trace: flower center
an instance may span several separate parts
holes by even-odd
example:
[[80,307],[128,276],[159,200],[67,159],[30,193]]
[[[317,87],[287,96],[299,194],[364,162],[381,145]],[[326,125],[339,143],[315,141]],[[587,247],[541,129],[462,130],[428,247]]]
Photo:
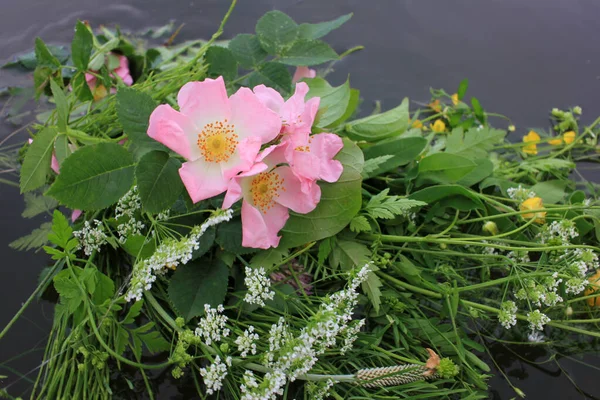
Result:
[[197,144],[204,158],[208,162],[227,162],[236,150],[238,142],[238,135],[235,134],[234,125],[228,123],[227,118],[223,121],[218,121],[206,124],[198,135]]
[[265,213],[274,206],[275,200],[279,196],[279,192],[286,189],[283,186],[284,180],[275,172],[263,172],[252,179],[250,186],[250,191],[253,205],[263,213]]

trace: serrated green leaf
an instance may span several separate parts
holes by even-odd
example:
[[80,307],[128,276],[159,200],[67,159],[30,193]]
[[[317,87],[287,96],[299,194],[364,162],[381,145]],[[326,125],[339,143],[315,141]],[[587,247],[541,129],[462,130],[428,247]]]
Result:
[[[67,274],[60,273],[54,277],[53,281],[55,289],[60,296],[60,303],[64,305],[68,310],[70,314],[74,313],[83,302],[82,294],[76,282]],[[69,272],[65,270],[64,272]]]
[[101,143],[82,147],[66,158],[61,168],[61,173],[46,194],[58,199],[62,204],[74,209],[93,210],[105,208],[117,202],[132,186],[134,177],[134,162],[130,153],[121,146],[115,143]]
[[37,65],[39,67],[48,67],[55,70],[61,66],[60,62],[50,51],[46,45],[41,38],[37,37],[35,40],[35,53]]
[[50,165],[54,142],[57,132],[56,128],[52,127],[46,127],[36,135],[27,152],[24,159],[20,174],[20,191],[23,193],[39,188],[46,182],[46,177],[50,169]]
[[377,175],[374,171],[377,171],[381,165],[393,158],[395,156],[387,154],[389,155],[384,155],[365,160],[365,163],[361,174],[364,180]]
[[208,65],[207,73],[208,77],[215,78],[219,76],[222,76],[226,83],[237,78],[237,62],[232,52],[227,48],[216,46],[212,46],[206,51],[205,59]]
[[289,255],[289,250],[277,247],[279,248],[270,248],[270,249],[258,252],[257,254],[253,256],[250,262],[250,266],[254,268],[264,267],[268,271],[281,264],[285,258]]
[[344,147],[335,158],[342,163],[344,170],[337,183],[321,183],[321,199],[315,210],[307,214],[290,213],[290,217],[281,232],[282,236],[279,246],[283,248],[293,247],[333,236],[347,226],[360,209],[362,200],[361,191],[361,173],[364,161],[362,152],[354,142],[344,138]]
[[380,289],[383,285],[380,279],[374,272],[380,269],[375,266],[371,265],[370,270],[365,281],[363,282],[361,286],[363,290],[367,295],[376,312],[378,313],[381,305],[381,293]]
[[140,315],[141,311],[144,301],[145,300],[141,299],[132,304],[128,311],[128,312],[125,317],[122,321],[123,324],[130,324],[134,322],[136,318]]
[[327,238],[323,239],[319,245],[318,252],[318,261],[319,265],[324,265],[325,262],[330,255],[332,250],[332,243],[336,240],[334,239],[336,238],[332,237],[331,238]]
[[281,63],[273,62],[267,62],[261,66],[248,77],[248,84],[250,88],[258,85],[263,84],[278,91],[285,96],[289,94],[292,82],[292,77],[287,67]]
[[96,287],[94,291],[92,296],[92,300],[95,305],[101,305],[106,301],[113,298],[115,294],[115,287],[114,283],[111,278],[104,274],[98,270],[95,270]]
[[48,236],[48,240],[52,243],[59,247],[66,248],[69,240],[72,237],[73,231],[67,219],[59,210],[55,210],[53,214],[52,227],[52,232]]
[[74,65],[78,70],[85,71],[88,69],[88,65],[93,47],[93,35],[85,24],[78,20],[75,27],[75,33],[71,45],[71,57]]
[[171,301],[180,315],[187,321],[194,317],[204,315],[204,305],[208,304],[214,307],[223,303],[227,290],[229,269],[224,263],[217,259],[210,260],[200,259],[187,263],[189,264],[179,266],[170,281],[168,292]]
[[298,36],[298,25],[289,16],[282,12],[278,11],[270,11],[260,18],[256,25],[256,33],[263,49],[270,54],[276,55],[292,45],[296,40]]
[[48,212],[53,209],[57,207],[58,203],[56,200],[46,196],[33,194],[34,193],[25,193],[24,197],[25,205],[26,205],[25,210],[21,213],[22,217],[27,218],[31,218],[40,214],[44,212]]
[[228,45],[229,48],[240,65],[245,68],[251,68],[256,67],[266,58],[267,54],[263,49],[257,36],[249,34],[239,34],[230,41]]
[[347,240],[336,240],[336,242],[332,249],[330,257],[331,266],[334,268],[340,268],[343,270],[350,270],[358,266],[361,266],[370,261],[372,255],[368,247],[362,244]]
[[93,100],[93,96],[85,78],[85,72],[80,72],[75,74],[71,81],[71,86],[78,99],[83,102]]
[[9,247],[16,250],[21,251],[27,251],[32,249],[36,249],[40,248],[45,245],[48,241],[47,236],[52,230],[52,222],[45,222],[38,228],[34,229],[31,233],[27,235],[17,239],[9,243]]
[[343,15],[333,20],[314,24],[308,23],[304,23],[299,26],[299,37],[305,39],[317,39],[322,37],[326,35],[333,30],[338,28],[350,19],[353,15],[353,13],[348,13],[350,14]]
[[470,172],[460,179],[457,184],[467,187],[472,186],[480,182],[488,177],[493,174],[494,166],[492,162],[487,158],[483,158],[481,159],[475,159],[474,161],[477,166]]
[[177,159],[170,157],[167,153],[160,151],[152,151],[145,154],[140,160],[135,169],[136,180],[140,197],[144,211],[152,213],[158,213],[170,207],[177,199],[180,195],[184,187],[178,172],[181,164]]
[[360,232],[366,232],[371,231],[371,227],[366,217],[364,216],[358,215],[360,216],[355,216],[351,221],[349,226],[350,230],[357,233]]
[[331,87],[323,78],[315,78],[308,81],[309,91],[306,98],[320,97],[319,110],[315,121],[315,125],[322,128],[335,126],[342,121],[350,104],[351,96],[351,91],[348,79],[344,84],[337,87]]
[[445,153],[435,153],[423,158],[419,163],[419,170],[418,175],[421,180],[429,180],[438,183],[455,183],[465,176],[478,166],[477,164],[467,158],[453,154]]
[[123,128],[123,131],[137,148],[137,154],[138,158],[147,152],[153,150],[157,150],[168,151],[164,146],[147,135],[150,115],[153,112],[157,105],[151,97],[147,94],[130,87],[120,86],[116,95],[117,103],[116,109],[119,122]]
[[220,224],[217,228],[216,242],[220,247],[229,252],[238,255],[249,254],[257,251],[257,249],[242,247],[242,223],[239,218],[235,218],[230,221]]
[[405,214],[414,207],[421,207],[427,205],[427,203],[412,199],[400,198],[397,196],[388,196],[389,189],[386,189],[381,192],[370,199],[364,210],[367,213],[372,217],[378,219],[392,219],[396,216]]
[[284,52],[280,59],[281,62],[288,65],[297,66],[307,66],[318,65],[326,62],[335,60],[339,58],[338,54],[325,42],[318,40],[309,40],[303,39],[297,41],[288,49]]
[[351,139],[358,140],[364,140],[370,142],[374,142],[388,138],[403,133],[408,128],[409,122],[409,102],[406,97],[399,106],[380,114],[373,115],[347,123],[345,129],[348,135]]
[[171,348],[170,344],[158,331],[154,330],[154,331],[147,333],[139,335],[139,337],[148,350],[150,352],[154,354],[160,352],[167,351]]
[[59,132],[64,133],[66,132],[67,128],[69,112],[68,102],[66,97],[62,89],[54,80],[51,80],[50,83],[52,93],[56,106],[57,120],[57,124]]
[[427,145],[427,140],[421,137],[398,137],[379,142],[372,146],[368,147],[363,150],[366,160],[365,165],[374,159],[382,160],[381,157],[391,157],[378,163],[378,165],[373,167],[373,170],[368,173],[367,177],[374,177],[393,170],[414,160],[420,155]]
[[472,128],[464,133],[462,128],[457,128],[453,130],[446,140],[446,152],[463,156],[473,160],[487,158],[490,150],[496,145],[503,143],[504,139],[506,135],[506,131],[485,127],[483,128]]

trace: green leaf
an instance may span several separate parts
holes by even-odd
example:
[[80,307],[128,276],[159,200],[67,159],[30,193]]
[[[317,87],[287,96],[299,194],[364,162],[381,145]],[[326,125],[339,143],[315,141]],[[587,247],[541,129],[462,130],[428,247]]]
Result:
[[54,152],[59,165],[63,162],[66,157],[72,153],[72,152],[69,146],[69,141],[67,136],[62,134],[57,136],[54,145]]
[[93,210],[105,208],[117,202],[132,186],[134,175],[134,162],[130,153],[121,146],[115,143],[101,143],[82,147],[66,158],[61,168],[61,173],[46,194],[57,199],[69,208],[85,210]]
[[567,169],[568,170],[575,168],[576,164],[569,160],[553,158],[554,159],[538,159],[524,160],[519,164],[519,168],[523,170],[528,172],[537,173],[541,171],[554,173],[554,172]]
[[409,122],[409,101],[406,97],[399,106],[393,109],[380,114],[373,115],[347,123],[345,129],[349,137],[355,140],[363,140],[373,142],[388,138],[388,137],[401,134],[408,128]]
[[537,196],[541,197],[545,204],[554,204],[559,203],[565,198],[566,194],[566,189],[572,184],[568,181],[564,180],[548,180],[550,181],[540,182],[536,184],[530,188]]
[[108,300],[113,298],[115,294],[115,287],[114,283],[111,278],[99,271],[100,270],[95,269],[96,286],[92,296],[92,300],[95,305],[100,305]]
[[34,72],[33,76],[35,91],[35,99],[38,100],[47,87],[48,83],[52,78],[54,72],[48,67],[37,67]]
[[52,54],[46,45],[41,38],[37,37],[35,40],[35,54],[38,67],[48,67],[53,70],[58,69],[61,65],[60,61]]
[[85,78],[85,72],[80,72],[75,74],[71,81],[71,86],[78,99],[83,102],[93,100],[93,96]]
[[270,11],[260,18],[256,26],[256,33],[263,49],[272,55],[276,55],[292,45],[296,40],[298,36],[298,25],[287,15],[279,11]]
[[220,224],[217,229],[216,243],[220,245],[224,250],[237,255],[241,255],[256,252],[256,249],[243,247],[242,244],[242,223],[239,217],[225,223]]
[[453,154],[443,153],[435,153],[422,159],[419,164],[419,178],[424,180],[426,179],[438,183],[454,183],[458,181],[474,169],[478,165],[467,158]]
[[194,317],[204,315],[204,305],[208,304],[214,307],[223,303],[227,290],[229,271],[228,267],[218,259],[214,259],[210,261],[203,259],[189,262],[188,264],[179,266],[171,279],[168,291],[169,297],[179,314],[188,321]]
[[384,155],[365,160],[365,161],[361,175],[362,175],[363,179],[367,179],[377,175],[376,171],[378,170],[380,166],[386,162],[394,157],[393,155]]
[[298,40],[289,49],[284,52],[280,60],[285,64],[295,66],[307,66],[318,65],[329,61],[336,60],[339,58],[338,54],[325,42],[318,40]]
[[381,293],[380,289],[383,285],[380,279],[374,272],[380,269],[372,264],[370,270],[367,276],[367,279],[363,282],[361,286],[363,290],[367,295],[376,312],[378,313],[381,305]]
[[480,103],[477,98],[473,97],[471,100],[471,102],[475,115],[480,122],[485,125],[486,120],[485,117],[484,111]]
[[129,87],[121,86],[118,90],[116,97],[117,103],[116,107],[118,119],[122,127],[124,132],[132,142],[139,150],[138,157],[152,150],[167,150],[164,146],[147,135],[149,120],[151,114],[157,106],[153,99],[147,94]]
[[132,304],[128,311],[128,312],[125,317],[122,321],[123,324],[130,324],[134,322],[135,320],[140,314],[144,301],[145,300],[141,299]]
[[38,188],[45,184],[47,175],[50,170],[50,165],[54,142],[57,132],[56,128],[52,127],[46,127],[39,132],[35,137],[26,154],[21,168],[20,177],[20,192],[24,193]]
[[354,142],[344,138],[344,147],[335,158],[342,163],[344,170],[337,183],[320,183],[321,189],[321,199],[316,209],[307,214],[290,213],[290,217],[281,232],[283,236],[279,246],[285,248],[298,246],[335,235],[347,226],[360,209],[362,200],[361,191],[361,172],[364,161],[362,152]]
[[67,127],[69,112],[68,102],[66,97],[63,91],[54,80],[51,80],[50,83],[51,88],[55,103],[56,103],[57,121],[58,128],[61,133],[66,133]]
[[289,251],[285,249],[277,247],[278,248],[270,248],[270,249],[258,252],[257,254],[253,256],[250,262],[250,266],[254,268],[264,267],[266,271],[269,271],[275,267],[281,265],[284,259],[289,256]]
[[444,207],[450,207],[465,211],[477,209],[485,210],[485,206],[475,193],[459,185],[438,185],[423,189],[411,194],[409,198],[426,202],[431,205],[437,203]]
[[327,238],[323,239],[319,245],[318,252],[318,264],[323,266],[325,262],[331,253],[332,249],[332,245],[335,241],[335,237],[330,237],[332,238]]
[[258,85],[263,84],[276,90],[285,95],[289,94],[292,82],[292,77],[286,66],[280,63],[274,62],[267,62],[261,66],[248,77],[248,84],[250,88]]
[[457,93],[459,100],[462,100],[464,97],[468,88],[468,83],[469,85],[468,79],[464,78],[460,83],[458,88]]
[[10,248],[20,251],[28,251],[28,250],[41,248],[43,246],[48,242],[47,236],[52,230],[52,222],[44,222],[40,227],[35,229],[29,234],[15,240],[8,244]]
[[308,81],[309,91],[307,95],[307,99],[315,97],[320,97],[319,110],[316,118],[315,125],[323,128],[338,125],[343,119],[350,104],[351,96],[351,91],[348,79],[344,84],[337,87],[331,87],[323,78],[315,78]]
[[428,203],[412,199],[401,198],[398,196],[388,196],[389,189],[386,188],[381,192],[371,198],[367,204],[364,210],[367,213],[372,217],[376,219],[392,219],[396,216],[405,214],[414,207],[419,207],[426,206]]
[[368,247],[362,244],[347,240],[337,240],[333,248],[330,256],[331,266],[333,268],[337,268],[341,267],[342,270],[349,270],[358,266],[362,266],[370,260],[372,256],[371,252]]
[[215,78],[219,76],[222,76],[226,83],[235,79],[237,75],[237,62],[232,52],[227,48],[216,46],[212,46],[206,51],[205,59],[208,64],[208,69],[207,71],[208,77]]
[[122,244],[122,248],[128,253],[134,257],[142,259],[146,259],[150,257],[154,252],[156,248],[156,245],[153,239],[148,240],[144,235],[139,234],[137,235],[129,235],[126,241]]
[[421,137],[399,137],[380,142],[363,150],[367,162],[383,156],[390,156],[390,158],[385,160],[377,165],[368,175],[370,177],[377,176],[389,171],[391,171],[416,159],[425,148],[427,144],[427,140]]
[[338,28],[350,19],[354,15],[350,13],[330,21],[313,24],[308,23],[304,23],[299,26],[299,37],[305,39],[317,39],[322,37],[326,35],[333,30]]
[[71,56],[74,66],[81,71],[85,71],[88,69],[88,65],[93,47],[93,35],[85,24],[78,20],[75,27],[75,33],[71,45]]
[[40,214],[44,212],[48,212],[53,209],[57,207],[58,203],[56,200],[46,196],[33,194],[34,193],[25,193],[24,197],[25,205],[26,205],[25,209],[21,214],[23,218],[31,218]]
[[152,213],[158,213],[168,208],[173,205],[183,190],[183,184],[179,175],[178,171],[181,164],[177,159],[169,157],[169,154],[161,151],[152,151],[145,154],[140,160],[135,170],[136,179],[140,197],[144,211]]
[[57,246],[62,248],[66,248],[70,239],[72,238],[73,231],[67,219],[59,210],[55,210],[53,214],[52,228],[52,232],[48,236],[49,241]]
[[366,217],[361,215],[358,215],[353,218],[350,223],[349,227],[352,232],[366,232],[371,231],[371,227]]
[[461,178],[457,183],[458,184],[463,186],[468,187],[472,186],[488,177],[493,174],[494,168],[494,164],[487,158],[481,158],[483,159],[474,160],[477,166],[470,172]]
[[[74,313],[79,307],[83,300],[82,296],[83,294],[80,290],[76,282],[74,282],[68,271],[64,270],[53,278],[54,287],[60,296],[60,303],[66,306],[70,313]],[[77,269],[76,271],[80,273]]]
[[494,146],[503,143],[504,139],[506,135],[506,131],[486,127],[482,128],[472,128],[464,133],[462,128],[457,128],[453,130],[446,140],[446,152],[459,155],[474,160],[488,157],[488,153],[492,150]]
[[165,351],[168,351],[171,347],[170,343],[157,331],[155,330],[148,333],[143,334],[139,335],[139,337],[150,353],[154,353],[153,354]]
[[257,36],[249,34],[239,34],[230,41],[228,46],[236,59],[242,67],[250,69],[257,66],[266,58],[267,54],[263,49]]

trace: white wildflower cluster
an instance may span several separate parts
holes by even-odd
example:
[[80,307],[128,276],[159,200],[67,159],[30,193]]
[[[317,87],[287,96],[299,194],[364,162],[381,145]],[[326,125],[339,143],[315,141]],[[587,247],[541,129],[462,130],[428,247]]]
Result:
[[506,255],[510,260],[517,264],[525,264],[530,262],[529,253],[526,251],[511,251],[506,254]]
[[156,215],[155,219],[158,221],[162,221],[167,220],[170,216],[170,210],[165,210],[167,211],[160,212],[160,213]]
[[248,289],[248,290],[244,298],[244,301],[250,304],[255,304],[265,307],[265,300],[271,300],[274,298],[275,292],[271,290],[271,281],[264,268],[262,267],[254,269],[246,266],[245,271],[246,276],[244,282]]
[[[265,355],[266,366],[273,371],[266,374],[259,385],[253,374],[246,375],[242,386],[243,400],[266,399],[275,399],[277,395],[283,393],[283,387],[287,380],[294,381],[297,377],[310,371],[317,361],[319,355],[323,354],[327,349],[335,345],[338,337],[348,333],[348,327],[358,300],[358,288],[367,278],[370,271],[370,263],[359,270],[346,288],[328,297],[323,304],[297,336],[291,334],[283,318],[271,327],[269,338],[269,349]],[[350,342],[345,350],[350,349]]]
[[94,250],[99,251],[100,247],[107,242],[107,237],[103,230],[103,226],[100,220],[94,220],[93,222],[94,228],[90,222],[86,220],[82,229],[78,231],[74,231],[73,234],[79,241],[80,246],[79,248],[83,247],[85,255],[91,255]]
[[569,279],[565,282],[565,292],[567,293],[571,293],[575,295],[580,293],[584,291],[586,288],[588,283],[587,279],[578,277],[574,277]]
[[133,186],[118,202],[115,208],[115,218],[117,219],[123,216],[127,216],[132,218],[135,212],[141,208],[141,200],[139,195],[137,186]]
[[359,333],[361,329],[364,325],[366,320],[362,319],[363,320],[354,321],[347,326],[344,330],[343,334],[344,336],[344,340],[343,345],[340,349],[340,354],[344,355],[347,352],[351,349],[353,345],[357,338],[357,334]]
[[564,219],[559,221],[554,221],[550,224],[544,227],[544,229],[539,234],[542,244],[557,245],[567,245],[571,243],[571,240],[579,236],[574,222],[568,219]]
[[527,314],[527,320],[529,324],[531,331],[542,331],[545,324],[550,323],[550,318],[546,315],[538,310],[535,310]]
[[202,377],[207,388],[207,394],[213,394],[218,391],[222,388],[222,383],[227,375],[227,367],[231,366],[232,358],[228,356],[223,363],[218,355],[215,358],[213,363],[207,368],[201,368],[199,372]]
[[133,217],[130,217],[126,222],[122,223],[117,226],[117,231],[119,238],[119,243],[125,243],[128,237],[133,235],[137,235],[141,234],[145,226],[142,222],[137,220]]
[[523,279],[523,287],[515,293],[515,297],[520,300],[527,300],[532,304],[540,308],[543,304],[547,306],[553,306],[563,301],[562,297],[557,292],[559,284],[563,281],[562,278],[558,278],[558,273],[554,272],[552,276],[548,276],[542,279],[540,283],[532,279]]
[[259,338],[258,334],[254,332],[255,328],[251,325],[244,331],[243,335],[236,338],[235,343],[238,347],[238,349],[241,353],[241,357],[246,357],[250,352],[252,355],[256,355],[257,349],[256,342]]
[[216,309],[207,304],[204,305],[205,312],[205,316],[201,318],[195,331],[195,335],[202,338],[205,344],[209,346],[214,342],[218,342],[222,339],[220,338],[229,336],[230,330],[225,326],[228,320],[227,316],[222,314],[224,310],[223,305],[219,305]]
[[335,382],[331,379],[320,382],[307,382],[306,388],[311,400],[322,400],[328,398],[330,395],[330,391],[333,386]]
[[516,304],[512,301],[506,301],[501,304],[501,310],[498,315],[500,323],[504,328],[509,329],[513,326],[515,326],[517,321],[516,318],[517,308]]
[[520,202],[522,202],[530,198],[536,197],[536,193],[529,189],[522,187],[522,185],[517,186],[519,187],[514,187],[507,189],[507,194],[511,199],[516,200]]
[[164,274],[169,269],[174,269],[181,264],[185,264],[191,260],[193,251],[199,249],[199,240],[208,228],[219,223],[230,220],[232,215],[232,210],[218,210],[202,224],[193,228],[188,236],[185,236],[179,240],[171,238],[166,239],[158,246],[153,255],[149,258],[144,260],[140,260],[134,265],[133,272],[126,298],[127,301],[135,300],[138,301],[142,298],[143,291],[151,289],[153,283],[156,279],[156,275]]
[[542,343],[545,341],[545,337],[544,334],[538,331],[533,331],[528,334],[528,341],[534,343]]

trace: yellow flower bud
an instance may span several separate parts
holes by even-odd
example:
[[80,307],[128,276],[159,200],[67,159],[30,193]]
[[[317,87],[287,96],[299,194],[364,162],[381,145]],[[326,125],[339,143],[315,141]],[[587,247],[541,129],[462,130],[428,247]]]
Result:
[[[543,209],[543,200],[539,197],[533,197],[524,201],[520,206],[520,210],[522,211]],[[521,216],[526,219],[535,218],[534,222],[541,224],[545,223],[546,211],[540,211],[533,213],[525,213]]]
[[538,143],[541,139],[539,135],[534,131],[530,131],[528,134],[523,137],[523,143],[527,143],[523,148],[523,152],[527,154],[534,155],[538,154],[537,153],[537,148],[536,143]]
[[557,138],[549,140],[549,144],[558,146],[563,144],[563,138],[561,137],[557,137]]
[[439,119],[434,122],[434,124],[430,126],[433,132],[439,133],[444,132],[446,129],[446,125],[443,120]]
[[412,128],[421,129],[423,127],[423,123],[418,119],[417,119],[412,122]]
[[491,235],[498,235],[499,231],[496,223],[492,221],[487,221],[483,226],[483,231],[488,233]]
[[564,141],[566,144],[570,144],[574,142],[576,135],[574,131],[569,131],[565,133],[564,133],[563,137]]
[[517,129],[516,128],[515,125],[511,124],[508,127],[508,131],[513,132]]
[[[600,270],[597,270],[595,274],[588,278],[591,286],[590,288],[585,290],[584,293],[585,296],[591,295],[600,289]],[[600,295],[589,299],[588,297],[587,302],[590,307],[600,307]]]
[[456,92],[455,94],[451,95],[452,102],[454,106],[458,105],[460,100],[459,101],[458,95]]

